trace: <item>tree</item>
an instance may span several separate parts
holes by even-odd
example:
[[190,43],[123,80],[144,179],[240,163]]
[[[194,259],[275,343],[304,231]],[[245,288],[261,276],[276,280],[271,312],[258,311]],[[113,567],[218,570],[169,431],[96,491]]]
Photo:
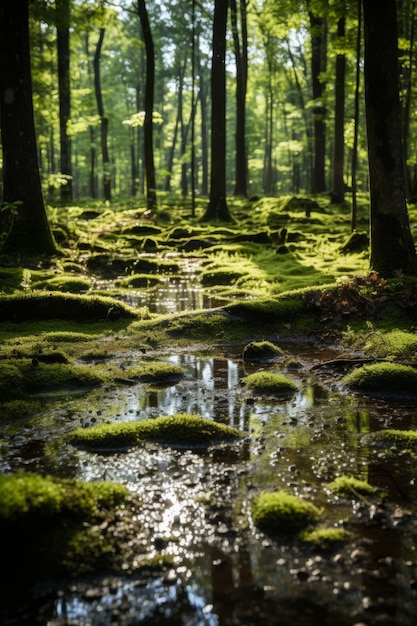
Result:
[[211,85],[212,108],[211,121],[212,125],[211,132],[211,158],[210,191],[209,201],[203,219],[208,220],[217,220],[230,221],[231,217],[226,200],[226,69],[225,65],[226,57],[226,35],[228,0],[215,0],[213,26]]
[[154,99],[155,69],[154,46],[145,0],[138,0],[137,5],[137,13],[140,20],[146,52],[146,74],[145,97],[144,139],[144,153],[146,184],[147,208],[154,213],[157,207],[156,187],[154,157],[153,142],[153,121]]
[[108,147],[108,119],[104,113],[104,108],[102,96],[100,70],[100,59],[103,42],[105,34],[105,28],[100,28],[100,32],[98,41],[96,47],[94,59],[94,70],[95,90],[98,112],[101,124],[101,145],[103,169],[103,194],[106,201],[111,201],[111,188],[110,161]]
[[246,130],[246,95],[247,89],[248,55],[247,16],[247,8],[248,0],[240,0],[239,4],[240,26],[240,30],[238,24],[238,13],[236,0],[230,0],[233,41],[234,41],[234,51],[236,63],[236,133],[235,137],[236,147],[235,162],[236,166],[235,181],[235,195],[240,196],[247,197],[247,169]]
[[3,155],[3,206],[9,206],[17,202],[21,203],[17,213],[13,218],[10,230],[1,250],[5,253],[44,255],[51,255],[58,252],[49,225],[42,193],[39,170],[33,110],[32,87],[30,58],[28,0],[15,0],[11,2],[2,2],[0,7],[0,120]]
[[401,137],[401,112],[398,82],[398,48],[396,2],[392,0],[376,3],[372,0],[363,0],[364,30],[365,51],[364,56],[365,98],[369,161],[371,245],[371,269],[384,277],[392,277],[400,274],[417,275],[417,260],[415,248],[410,230],[406,202],[403,149]]
[[72,199],[72,179],[71,156],[71,142],[68,130],[68,126],[71,115],[70,80],[70,0],[56,0],[57,45],[59,97],[60,144],[60,171],[64,178],[64,181],[61,185],[61,200],[68,200]]
[[[340,204],[344,201],[344,194],[345,190],[344,181],[344,140],[345,106],[345,85],[346,59],[345,52],[338,52],[336,58],[335,102],[334,142],[333,179],[333,187],[331,196],[332,202]],[[337,36],[342,46],[344,45],[345,27],[345,16],[343,15],[338,19]]]

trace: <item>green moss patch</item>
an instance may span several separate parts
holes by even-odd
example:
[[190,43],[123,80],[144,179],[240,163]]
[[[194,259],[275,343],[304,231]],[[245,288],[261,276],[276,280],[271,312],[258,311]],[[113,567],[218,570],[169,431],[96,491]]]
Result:
[[367,392],[398,393],[417,394],[417,370],[410,366],[401,365],[393,363],[376,363],[371,365],[367,365],[354,370],[343,378],[343,383],[351,389]]
[[261,341],[259,342],[252,342],[245,346],[243,353],[243,360],[248,362],[257,363],[264,363],[273,362],[283,355],[283,351],[276,345],[269,341]]
[[91,287],[91,282],[88,278],[64,275],[58,275],[43,281],[34,281],[32,285],[33,289],[41,289],[54,292],[54,291],[72,293],[79,293],[88,291]]
[[331,491],[340,494],[350,496],[359,494],[362,495],[371,495],[377,493],[377,488],[362,480],[346,475],[338,476],[332,483],[328,483],[327,488]]
[[127,373],[129,378],[135,379],[141,382],[153,385],[164,385],[176,383],[183,377],[185,373],[182,367],[167,362],[151,361],[144,361],[142,364],[130,369]]
[[104,381],[104,377],[85,367],[62,363],[48,364],[27,359],[15,359],[17,360],[0,362],[0,401],[13,400],[29,394],[41,393],[59,389],[90,388],[97,386]]
[[317,548],[327,550],[337,546],[349,540],[353,537],[353,534],[345,529],[341,528],[322,528],[303,531],[300,535],[300,539],[305,542],[312,545]]
[[224,441],[235,440],[241,436],[240,432],[226,425],[194,415],[184,414],[160,417],[155,419],[147,419],[135,422],[104,424],[98,424],[86,429],[80,428],[72,432],[68,438],[72,444],[95,449],[122,449],[131,447],[146,441],[152,441],[176,447],[188,446],[193,447],[203,447]]
[[320,517],[320,511],[315,505],[300,498],[283,491],[277,492],[264,492],[253,502],[252,515],[255,525],[264,530],[271,533],[296,533],[310,524],[317,521]]
[[37,401],[25,400],[11,400],[13,401],[2,403],[0,406],[0,421],[2,422],[18,420],[35,415],[37,413],[41,410],[41,403]]
[[417,450],[417,431],[413,430],[387,429],[367,434],[366,437],[367,441],[384,444],[397,446],[398,448],[405,449]]
[[6,296],[0,299],[0,322],[12,320],[18,322],[28,320],[60,319],[87,322],[101,320],[133,319],[137,317],[137,313],[131,307],[111,298],[72,294],[65,295],[58,293],[53,292],[39,294],[33,293],[16,297]]
[[297,385],[283,374],[278,374],[262,371],[251,374],[245,377],[242,382],[246,385],[247,388],[256,394],[267,395],[282,395],[291,394],[297,391]]
[[11,475],[0,475],[0,524],[3,540],[13,545],[13,551],[4,555],[4,565],[9,573],[15,571],[22,577],[31,576],[35,578],[41,573],[79,573],[89,571],[99,571],[104,567],[111,566],[117,553],[115,549],[116,539],[111,532],[99,528],[100,523],[109,518],[117,506],[125,502],[128,496],[128,491],[124,486],[107,482],[83,483],[68,479],[59,479],[20,471]]

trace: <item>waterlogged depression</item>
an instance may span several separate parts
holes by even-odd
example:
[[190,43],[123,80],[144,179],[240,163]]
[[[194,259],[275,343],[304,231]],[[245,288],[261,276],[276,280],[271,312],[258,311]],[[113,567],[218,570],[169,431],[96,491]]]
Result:
[[[264,366],[246,366],[238,354],[201,357],[181,352],[158,357],[183,367],[186,375],[179,383],[160,389],[141,384],[109,386],[84,396],[44,400],[42,416],[16,433],[4,431],[2,471],[25,469],[88,481],[110,480],[126,485],[130,493],[129,506],[122,508],[104,530],[120,538],[124,558],[120,574],[66,581],[48,580],[6,596],[1,610],[4,624],[93,625],[175,624],[193,626],[309,625],[413,625],[417,606],[416,503],[417,458],[413,452],[369,443],[366,434],[380,429],[416,426],[416,404],[355,396],[341,390],[338,377],[325,368],[313,367],[336,356],[330,351],[304,346],[283,345],[286,356],[298,359],[298,369],[285,369],[284,360],[266,369],[284,373],[296,382],[298,390],[291,398],[262,398],[251,395],[242,383],[242,377]],[[239,428],[246,436],[235,444],[215,446],[206,451],[169,447],[148,443],[126,450],[91,452],[62,443],[60,435],[79,426],[88,426],[99,422],[132,421],[184,412],[193,413]],[[352,538],[327,550],[286,537],[272,538],[255,527],[252,517],[252,502],[261,492],[285,490],[315,504],[322,512],[320,527],[350,530]],[[334,495],[326,485],[343,473],[375,485],[384,496]],[[149,567],[151,562],[164,562],[164,567]],[[145,357],[132,354],[132,361]]]

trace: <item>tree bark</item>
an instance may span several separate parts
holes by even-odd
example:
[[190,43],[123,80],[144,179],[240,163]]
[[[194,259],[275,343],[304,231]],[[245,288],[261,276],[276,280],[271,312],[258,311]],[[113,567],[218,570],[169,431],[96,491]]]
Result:
[[211,163],[210,186],[210,198],[203,219],[208,220],[217,220],[230,221],[231,217],[226,200],[226,71],[225,67],[226,47],[226,35],[228,0],[215,0],[213,28],[212,57],[211,96],[212,100],[211,129]]
[[3,244],[2,253],[41,255],[50,255],[56,253],[57,249],[50,229],[41,188],[33,111],[32,89],[29,36],[28,0],[15,0],[11,2],[0,3],[0,120],[3,156],[3,203],[11,204],[17,201],[22,203],[18,208],[18,213],[13,218],[10,230]]
[[104,114],[104,109],[102,97],[100,71],[100,61],[101,51],[105,33],[105,29],[101,27],[99,37],[96,48],[94,59],[95,95],[96,93],[97,108],[101,123],[101,146],[103,169],[103,194],[106,201],[111,201],[111,187],[110,162],[107,137],[108,137],[108,119]]
[[392,0],[376,3],[372,0],[363,0],[365,55],[365,94],[370,186],[371,268],[385,278],[401,275],[417,275],[417,257],[410,230],[406,202],[403,149],[401,135],[401,112],[398,81],[398,48],[396,2]]
[[57,26],[57,46],[58,68],[59,104],[60,147],[60,172],[65,178],[65,182],[61,184],[61,199],[64,201],[71,200],[73,195],[72,182],[71,153],[71,140],[68,131],[68,126],[71,115],[70,82],[70,9],[69,0],[56,0]]
[[310,11],[309,13],[311,33],[312,59],[311,58],[313,98],[315,102],[313,110],[314,146],[314,167],[312,185],[312,193],[320,193],[326,191],[325,168],[326,130],[326,109],[323,101],[325,89],[325,84],[320,75],[325,72],[326,68],[327,48],[327,24],[325,18],[316,15]]
[[[344,53],[338,53],[336,59],[335,105],[334,142],[333,177],[333,188],[331,197],[332,203],[341,204],[344,200],[345,187],[344,180],[344,124],[345,102],[345,84],[346,58]],[[345,17],[343,16],[338,19],[337,37],[344,40],[345,32]]]
[[240,196],[247,197],[247,183],[248,173],[246,143],[246,102],[248,61],[247,44],[247,23],[246,18],[247,0],[240,0],[239,6],[240,10],[240,38],[238,25],[236,0],[230,0],[232,29],[236,67],[236,130],[235,143],[236,147],[235,168],[235,188],[234,192],[236,196]]
[[141,25],[146,52],[146,73],[145,96],[144,144],[144,154],[146,185],[147,207],[151,212],[155,212],[157,205],[156,187],[153,144],[153,118],[154,96],[155,68],[154,47],[145,0],[138,0],[137,5],[137,10]]

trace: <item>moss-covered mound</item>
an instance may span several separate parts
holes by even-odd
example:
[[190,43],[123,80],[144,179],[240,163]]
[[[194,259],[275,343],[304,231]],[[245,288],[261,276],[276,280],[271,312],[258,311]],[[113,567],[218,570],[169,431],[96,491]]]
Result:
[[26,295],[16,296],[4,296],[0,298],[0,321],[15,321],[59,319],[86,322],[101,320],[136,319],[138,316],[134,309],[123,303],[113,299],[104,297],[73,294],[65,294],[53,292],[47,293],[38,293],[34,292]]
[[397,448],[406,449],[417,450],[417,430],[411,430],[387,429],[367,434],[366,437],[367,441],[383,444],[389,446],[395,445]]
[[178,414],[171,416],[166,416],[153,419],[147,419],[135,422],[104,424],[98,424],[88,428],[78,428],[67,437],[72,444],[97,450],[110,449],[125,449],[146,441],[152,441],[176,447],[206,447],[217,442],[235,440],[241,436],[240,432],[235,429],[197,415],[183,414]]
[[40,573],[98,571],[103,567],[109,567],[114,560],[116,539],[110,533],[98,528],[99,522],[108,518],[114,508],[126,500],[129,491],[123,486],[107,482],[83,483],[73,480],[56,478],[21,471],[11,475],[0,475],[0,527],[4,544],[13,545],[13,550],[3,554],[3,563],[9,573],[16,571],[21,577],[36,576]]
[[87,388],[92,388],[102,383],[104,379],[101,375],[85,367],[62,363],[47,364],[29,359],[17,359],[0,362],[0,402],[21,398],[26,395],[60,389]]
[[414,367],[390,363],[377,363],[357,368],[343,378],[343,383],[351,389],[365,392],[398,393],[417,394],[417,371]]
[[242,382],[246,385],[247,388],[256,394],[265,395],[286,395],[291,394],[297,391],[297,385],[283,374],[277,374],[263,371],[252,374],[245,377]]
[[376,488],[365,481],[347,475],[343,475],[338,477],[330,483],[328,483],[327,488],[331,491],[339,494],[351,496],[359,494],[364,495],[376,494],[377,490]]
[[341,528],[322,528],[303,531],[300,535],[300,539],[305,542],[312,545],[316,548],[323,550],[328,550],[339,545],[347,541],[353,537],[353,534],[348,530]]
[[283,491],[277,492],[264,492],[253,502],[252,514],[253,520],[256,526],[270,533],[296,533],[310,524],[317,521],[320,517],[320,511],[315,505],[300,498]]
[[144,383],[156,386],[174,384],[180,380],[184,375],[184,371],[182,367],[167,362],[151,361],[145,361],[136,367],[130,369],[128,373],[129,378],[135,379]]
[[247,362],[256,363],[264,363],[273,362],[283,355],[283,351],[276,345],[269,341],[262,341],[256,342],[254,341],[245,346],[243,353],[243,360]]

